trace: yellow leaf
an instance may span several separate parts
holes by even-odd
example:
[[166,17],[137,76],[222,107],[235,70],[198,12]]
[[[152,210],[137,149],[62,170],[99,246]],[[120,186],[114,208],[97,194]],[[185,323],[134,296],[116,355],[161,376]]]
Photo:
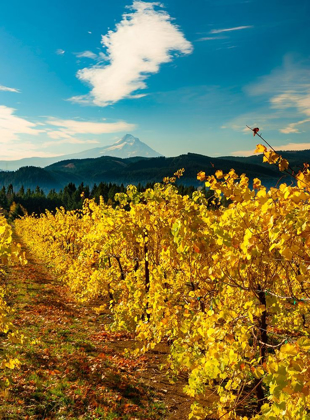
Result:
[[215,330],[214,328],[209,328],[207,332],[207,335],[210,336],[214,334]]
[[285,159],[282,158],[279,163],[279,169],[280,171],[284,171],[284,170],[288,169],[289,165],[289,162]]
[[270,164],[276,164],[280,157],[277,153],[272,150],[269,151],[265,151],[264,154],[263,162],[268,162]]
[[215,176],[219,179],[223,178],[223,171],[222,170],[218,170],[215,172]]
[[258,144],[256,147],[255,151],[253,152],[256,153],[263,153],[268,150],[267,149],[263,144],[262,146],[262,144]]
[[205,172],[201,171],[197,174],[197,179],[201,181],[204,181],[206,179],[206,175]]
[[297,342],[299,346],[306,350],[310,350],[310,339],[306,337],[302,337],[298,339]]
[[287,247],[285,248],[284,249],[280,251],[282,256],[284,256],[287,260],[291,260],[293,255],[291,249]]
[[297,355],[298,355],[298,351],[297,347],[292,344],[288,343],[282,346],[280,350],[282,354],[283,353],[294,356]]
[[261,186],[261,180],[257,178],[254,178],[253,183],[253,188],[255,189],[259,189]]

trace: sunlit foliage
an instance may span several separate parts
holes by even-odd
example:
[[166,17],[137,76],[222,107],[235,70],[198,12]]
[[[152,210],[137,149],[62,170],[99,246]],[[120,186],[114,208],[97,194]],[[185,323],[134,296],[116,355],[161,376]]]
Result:
[[[251,186],[245,174],[238,176],[233,169],[225,175],[221,170],[208,178],[202,171],[196,177],[214,192],[214,204],[224,198],[230,203],[228,207],[215,206],[211,211],[204,195],[197,190],[191,197],[179,195],[173,183],[175,178],[169,178],[142,193],[130,185],[125,193],[116,194],[119,205],[115,208],[86,198],[82,211],[66,211],[60,208],[54,216],[48,212],[39,218],[27,217],[17,222],[18,231],[37,254],[46,260],[79,300],[101,297],[113,314],[112,329],[134,331],[144,351],[152,348],[164,338],[171,343],[170,365],[175,372],[187,370],[189,377],[186,392],[197,400],[192,407],[191,418],[202,419],[214,416],[225,418],[285,418],[308,419],[310,407],[310,348],[309,327],[310,285],[309,280],[310,258],[310,174],[307,166],[294,176],[297,183],[267,190],[257,178]],[[259,145],[256,151],[263,152],[265,160],[279,165],[280,170],[288,170],[289,164],[273,151]],[[213,391],[218,397],[213,406],[204,406],[199,403],[200,396]],[[181,176],[182,170],[174,175]]]
[[26,263],[24,256],[20,251],[20,245],[13,242],[12,237],[12,228],[7,222],[4,216],[0,215],[0,281],[1,279],[0,288],[0,335],[4,340],[1,357],[0,358],[0,369],[10,368],[11,369],[19,365],[19,361],[14,357],[7,354],[8,343],[11,344],[12,342],[21,341],[23,338],[22,334],[19,334],[14,327],[10,319],[11,310],[8,306],[5,299],[5,291],[6,293],[5,285],[6,271],[9,265],[19,262]]

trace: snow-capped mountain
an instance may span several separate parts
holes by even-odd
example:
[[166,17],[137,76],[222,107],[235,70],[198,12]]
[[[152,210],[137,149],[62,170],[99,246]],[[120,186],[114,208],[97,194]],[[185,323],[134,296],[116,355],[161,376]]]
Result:
[[136,156],[143,157],[157,157],[162,155],[155,151],[149,146],[130,134],[127,134],[113,144],[108,146],[89,149],[82,152],[54,157],[46,158],[35,157],[33,158],[28,158],[12,161],[0,161],[0,170],[11,171],[19,169],[20,167],[29,166],[44,167],[63,160],[74,159],[97,158],[103,156],[110,156],[122,158],[127,158]]
[[126,134],[125,136],[117,141],[113,144],[108,146],[90,149],[79,153],[73,154],[69,156],[67,154],[66,159],[76,159],[93,158],[97,158],[103,156],[110,156],[122,158],[126,158],[138,156],[141,157],[157,157],[162,155],[157,152],[150,147],[146,144],[130,134]]

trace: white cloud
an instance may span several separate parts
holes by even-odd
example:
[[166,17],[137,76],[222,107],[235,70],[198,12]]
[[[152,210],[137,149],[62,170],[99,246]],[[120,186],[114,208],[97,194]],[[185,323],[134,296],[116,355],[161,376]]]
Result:
[[46,123],[53,126],[59,127],[61,129],[47,132],[48,136],[55,139],[60,138],[64,138],[71,139],[71,136],[78,134],[94,134],[94,135],[115,133],[118,132],[132,131],[136,128],[135,124],[130,124],[126,122],[122,121],[114,122],[115,123],[99,122],[78,121],[74,120],[65,120],[53,118],[49,118]]
[[87,58],[98,61],[105,61],[109,60],[108,56],[102,52],[100,52],[97,54],[91,51],[87,51],[89,50],[82,52],[74,54],[79,58]]
[[45,131],[36,129],[37,124],[31,122],[23,118],[14,115],[15,109],[7,107],[2,105],[0,108],[0,143],[5,144],[18,140],[18,134],[28,134],[36,136]]
[[282,145],[275,147],[275,150],[291,151],[292,150],[303,150],[310,149],[310,144],[309,142],[307,143],[289,143],[285,145]]
[[49,137],[56,140],[59,139],[66,139],[70,140],[72,137],[73,136],[64,131],[54,130],[48,130],[47,133],[48,137]]
[[[246,88],[246,92],[253,96],[259,96],[263,95],[267,96],[271,108],[287,119],[296,119],[302,116],[310,117],[310,79],[309,62],[295,63],[289,55],[284,58],[283,66],[274,70],[271,74],[260,78],[257,83],[250,85]],[[301,133],[296,126],[310,121],[305,120],[289,123],[283,129],[283,122],[279,131],[284,134],[295,133]]]
[[[310,149],[310,143],[289,143],[287,144],[274,147],[275,150],[282,151],[292,151],[305,150]],[[250,156],[254,155],[254,148],[251,150],[236,151],[231,153],[232,156]]]
[[0,91],[4,91],[11,92],[20,93],[20,90],[18,89],[8,87],[1,85],[0,86]]
[[[279,126],[279,121],[280,117],[277,112],[272,113],[268,109],[263,108],[239,115],[229,121],[225,121],[221,128],[231,130],[242,133],[247,136],[251,131],[245,126],[247,125],[251,127],[259,127],[261,135],[263,130],[277,130]],[[282,125],[283,127],[283,120]]]
[[283,64],[279,67],[273,70],[271,73],[259,78],[255,83],[250,84],[245,88],[245,92],[251,96],[267,95],[269,97],[286,93],[292,94],[297,93],[301,94],[306,90],[310,90],[310,83],[309,62],[296,63],[290,55],[284,56]]
[[283,59],[283,65],[275,69],[269,74],[259,78],[256,82],[248,85],[244,88],[244,92],[251,97],[261,97],[259,106],[256,110],[238,116],[228,122],[224,122],[227,127],[240,132],[244,130],[245,124],[252,126],[257,126],[261,129],[263,128],[268,131],[275,130],[283,134],[291,134],[304,133],[309,126],[305,126],[303,131],[299,125],[309,123],[310,111],[310,60],[299,62],[294,61],[289,54]]
[[[23,142],[18,148],[14,145],[6,147],[5,152],[1,156],[1,160],[13,160],[26,158],[39,157],[48,157],[61,156],[63,153],[49,152],[43,152],[38,150],[38,146],[30,142]],[[6,169],[5,166],[2,166],[1,169]]]
[[295,108],[301,113],[310,116],[310,88],[306,91],[302,92],[294,91],[287,91],[279,95],[272,97],[270,100],[272,107],[278,109]]
[[192,44],[186,40],[183,34],[177,25],[173,23],[168,13],[160,9],[161,4],[156,2],[145,2],[136,0],[130,8],[130,12],[123,15],[123,19],[116,26],[115,31],[109,31],[102,39],[102,44],[106,51],[109,64],[103,66],[97,65],[82,69],[76,74],[79,79],[91,85],[92,89],[89,95],[73,97],[71,101],[83,103],[91,102],[99,106],[106,106],[114,103],[124,98],[138,98],[134,93],[147,87],[145,80],[152,74],[157,73],[161,64],[170,62],[175,57],[173,53],[190,54],[193,49]]
[[98,57],[99,59],[107,61],[108,59],[109,61],[109,57],[105,54],[103,52],[99,52]]
[[62,144],[99,144],[100,142],[96,140],[83,140],[71,137],[67,137],[62,140],[46,142],[42,144],[42,147],[46,148],[50,147],[54,147]]
[[[63,145],[67,144],[84,145],[92,145],[99,144],[100,139],[95,137],[103,134],[107,134],[125,132],[130,132],[136,128],[136,124],[130,124],[124,121],[119,121],[110,123],[103,120],[96,122],[69,120],[65,120],[49,117],[44,121],[32,122],[25,118],[20,117],[16,115],[16,110],[2,105],[0,108],[0,144],[2,159],[17,159],[27,157],[34,157],[39,156],[44,157],[54,156],[63,154],[65,149]],[[48,151],[41,151],[48,149]],[[70,149],[67,149],[70,153]]]
[[65,54],[65,50],[61,49],[57,49],[56,52],[57,55],[61,55]]
[[303,124],[310,122],[310,119],[307,119],[293,123],[291,123],[286,127],[285,128],[278,130],[281,132],[285,134],[298,133],[300,133],[299,129],[297,127]]
[[212,34],[216,34],[226,32],[236,31],[241,30],[252,28],[254,27],[251,25],[249,26],[242,26],[229,28],[219,29],[212,30],[208,33]]
[[[129,132],[135,129],[136,126],[123,121],[119,121],[111,123],[105,122],[94,122],[70,120],[65,120],[49,117],[45,122],[32,122],[24,118],[18,117],[15,109],[4,106],[0,106],[0,145],[5,143],[5,147],[1,147],[2,158],[12,158],[43,156],[51,156],[58,155],[55,146],[63,144],[99,144],[97,139],[89,139],[87,135],[94,135],[107,134],[123,132]],[[39,152],[43,148],[47,148],[52,146],[54,149],[51,153]],[[35,136],[35,143],[29,141],[29,137]],[[47,138],[53,139],[53,141],[42,143]]]
[[218,37],[203,37],[198,39],[197,41],[207,41],[218,40],[227,39],[227,37],[225,36],[220,36]]
[[77,57],[80,58],[89,58],[94,60],[98,59],[98,55],[92,52],[87,50],[88,51],[81,52],[76,54]]

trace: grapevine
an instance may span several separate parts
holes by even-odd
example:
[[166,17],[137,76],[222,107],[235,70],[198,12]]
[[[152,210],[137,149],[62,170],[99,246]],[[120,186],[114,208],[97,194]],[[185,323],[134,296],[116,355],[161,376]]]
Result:
[[[221,170],[208,177],[202,171],[196,177],[214,192],[215,200],[228,199],[230,204],[209,209],[204,194],[198,191],[191,196],[179,196],[172,177],[141,193],[133,186],[129,186],[126,193],[117,194],[118,207],[113,208],[102,201],[98,204],[92,199],[85,199],[82,211],[65,211],[62,207],[54,214],[47,212],[39,217],[28,216],[16,222],[18,232],[35,253],[46,261],[80,301],[99,297],[113,315],[112,329],[135,332],[143,352],[153,348],[163,339],[171,342],[170,367],[177,373],[186,369],[189,379],[185,391],[196,400],[192,407],[191,418],[202,419],[214,416],[225,418],[249,418],[241,410],[250,400],[256,404],[251,409],[251,418],[289,418],[308,419],[310,406],[310,349],[309,326],[310,287],[309,282],[310,254],[310,171],[307,166],[295,176],[296,183],[291,185],[283,184],[268,190],[255,178],[251,187],[245,174],[238,176],[233,169],[225,175]],[[278,164],[280,170],[289,170],[289,164],[274,151],[258,144],[257,151],[263,153],[265,161]],[[217,395],[216,403],[207,407],[199,404],[200,397],[211,391]],[[181,176],[183,171],[178,171],[175,176]]]
[[[26,263],[25,257],[21,252],[19,244],[15,244],[12,239],[12,228],[7,222],[4,216],[0,215],[0,281],[1,279],[0,288],[0,332],[1,336],[8,340],[9,343],[20,342],[23,340],[23,335],[18,332],[11,322],[11,318],[12,310],[9,308],[5,299],[6,289],[5,285],[6,273],[7,268],[10,264],[18,262],[22,263]],[[18,359],[9,355],[5,348],[1,356],[0,363],[0,369],[4,369],[7,368],[12,369],[19,366],[20,363]]]

